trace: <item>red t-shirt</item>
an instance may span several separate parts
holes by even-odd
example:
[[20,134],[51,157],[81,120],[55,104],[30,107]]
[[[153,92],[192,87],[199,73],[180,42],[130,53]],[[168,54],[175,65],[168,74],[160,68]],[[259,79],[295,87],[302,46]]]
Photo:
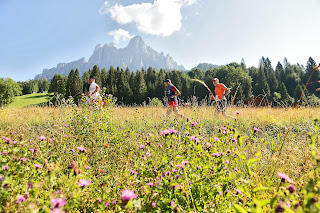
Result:
[[224,94],[227,89],[227,88],[224,84],[220,83],[216,86],[215,87],[215,92],[216,96],[218,96],[219,101]]

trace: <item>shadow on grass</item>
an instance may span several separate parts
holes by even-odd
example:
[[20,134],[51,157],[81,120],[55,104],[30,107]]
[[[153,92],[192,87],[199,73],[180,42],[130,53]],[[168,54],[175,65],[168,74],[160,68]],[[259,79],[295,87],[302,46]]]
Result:
[[32,99],[45,98],[43,97],[49,98],[49,95],[45,94],[41,95],[37,95],[28,97],[21,98],[24,99]]

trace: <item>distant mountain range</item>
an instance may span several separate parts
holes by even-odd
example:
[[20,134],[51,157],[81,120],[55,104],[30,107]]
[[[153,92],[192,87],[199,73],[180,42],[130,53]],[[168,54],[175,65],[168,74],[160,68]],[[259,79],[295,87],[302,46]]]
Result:
[[128,67],[131,71],[141,70],[141,68],[147,69],[150,67],[158,69],[162,68],[165,69],[169,69],[186,70],[182,65],[178,65],[168,53],[166,56],[162,53],[164,52],[159,53],[155,50],[149,46],[148,47],[140,36],[137,36],[131,39],[127,47],[119,49],[112,44],[98,44],[95,49],[92,55],[88,61],[84,58],[68,63],[59,63],[56,67],[49,69],[43,69],[42,74],[36,75],[34,79],[46,79],[51,80],[55,74],[68,75],[71,69],[78,69],[81,76],[85,71],[91,69],[94,65],[98,65],[100,69],[105,68],[109,70],[110,66],[116,67],[120,66],[118,67],[125,69]]

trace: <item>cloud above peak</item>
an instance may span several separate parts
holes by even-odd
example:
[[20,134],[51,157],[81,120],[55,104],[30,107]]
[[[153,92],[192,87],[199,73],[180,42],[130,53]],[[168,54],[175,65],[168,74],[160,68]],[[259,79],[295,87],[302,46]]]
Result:
[[132,4],[132,5],[125,6],[118,4],[111,6],[110,7],[108,2],[104,2],[104,6],[99,12],[105,14],[110,14],[111,18],[119,24],[121,25],[128,24],[134,24],[139,32],[141,32],[152,35],[163,36],[167,36],[171,35],[174,31],[179,31],[182,25],[181,20],[182,22],[181,8],[185,6],[189,6],[196,3],[197,0],[155,0],[153,4],[151,3]]
[[116,44],[122,41],[125,41],[130,39],[134,37],[135,36],[129,35],[131,34],[127,31],[120,28],[118,30],[114,30],[109,32],[108,35],[113,36],[114,40],[115,45]]

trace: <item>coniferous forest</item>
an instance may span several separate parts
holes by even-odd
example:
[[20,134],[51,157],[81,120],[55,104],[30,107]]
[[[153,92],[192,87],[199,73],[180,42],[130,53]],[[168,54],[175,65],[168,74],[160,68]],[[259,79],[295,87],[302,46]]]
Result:
[[[50,82],[47,79],[43,80],[31,80],[27,82],[18,82],[21,88],[22,94],[27,94],[46,91],[62,98],[67,98],[71,96],[77,101],[81,98],[81,95],[89,89],[88,79],[90,75],[94,75],[96,79],[96,83],[101,87],[106,94],[111,94],[117,98],[117,103],[121,105],[147,104],[154,98],[161,100],[166,96],[166,90],[163,83],[163,79],[171,79],[172,83],[181,91],[180,102],[196,102],[200,103],[203,99],[208,99],[209,92],[206,88],[197,82],[192,81],[191,79],[198,79],[203,81],[214,91],[211,79],[216,77],[220,79],[220,82],[231,88],[231,95],[228,97],[230,101],[237,90],[233,104],[241,104],[252,95],[262,97],[272,101],[274,106],[292,106],[297,103],[313,69],[318,64],[310,57],[305,65],[297,64],[292,64],[285,58],[283,62],[278,62],[274,68],[269,58],[262,57],[258,67],[247,67],[244,60],[239,64],[235,62],[222,66],[212,65],[204,63],[187,72],[176,70],[167,71],[162,69],[156,70],[151,67],[146,70],[142,68],[136,71],[111,67],[107,69],[96,66],[86,71],[81,77],[78,70],[71,70],[68,76],[63,76],[56,74]],[[318,105],[320,102],[320,92],[316,92],[319,87],[320,73],[316,71],[310,80],[303,98],[302,103],[309,105]]]

